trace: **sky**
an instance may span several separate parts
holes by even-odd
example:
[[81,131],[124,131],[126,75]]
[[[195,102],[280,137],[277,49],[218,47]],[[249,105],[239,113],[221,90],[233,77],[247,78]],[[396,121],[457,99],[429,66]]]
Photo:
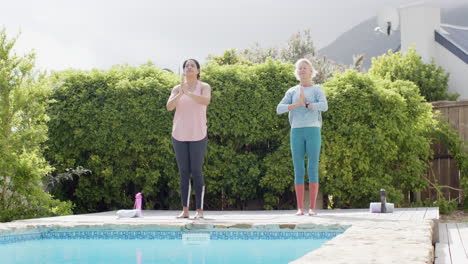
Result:
[[[45,70],[56,71],[72,68],[87,70],[94,68],[105,69],[117,64],[127,64],[135,66],[151,61],[157,66],[177,71],[184,60],[192,57],[203,63],[209,55],[221,55],[227,49],[243,49],[251,47],[257,42],[263,47],[284,46],[292,34],[310,28],[312,38],[317,49],[325,47],[340,35],[359,23],[374,16],[386,6],[397,6],[414,2],[409,0],[236,0],[232,1],[216,0],[82,0],[78,1],[64,0],[0,0],[0,27],[5,27],[9,38],[19,36],[15,48],[18,55],[34,50],[37,55],[36,67]],[[428,2],[440,4],[444,7],[450,7],[466,3],[468,0],[433,0]]]

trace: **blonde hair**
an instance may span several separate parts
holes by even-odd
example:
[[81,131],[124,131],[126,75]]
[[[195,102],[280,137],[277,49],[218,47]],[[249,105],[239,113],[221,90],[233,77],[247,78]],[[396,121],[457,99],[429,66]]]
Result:
[[300,81],[300,77],[299,76],[298,71],[300,64],[305,63],[310,66],[311,72],[311,79],[312,79],[316,76],[317,72],[313,66],[310,60],[309,60],[305,58],[300,58],[295,64],[295,69],[294,74],[296,78],[296,79]]

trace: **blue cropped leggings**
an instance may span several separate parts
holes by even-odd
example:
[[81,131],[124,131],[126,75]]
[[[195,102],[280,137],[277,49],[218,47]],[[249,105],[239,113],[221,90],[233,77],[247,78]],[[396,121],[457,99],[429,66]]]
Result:
[[307,153],[308,160],[308,164],[307,168],[309,180],[309,183],[314,183],[318,182],[318,175],[319,161],[321,146],[321,127],[305,127],[301,128],[291,128],[290,141],[292,156],[294,168],[295,180],[295,184],[304,184],[305,166],[305,156]]

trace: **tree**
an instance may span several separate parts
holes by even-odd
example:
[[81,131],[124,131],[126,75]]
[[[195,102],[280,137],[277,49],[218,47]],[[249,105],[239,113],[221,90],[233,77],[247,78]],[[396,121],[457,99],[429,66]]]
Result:
[[433,60],[428,64],[424,63],[421,58],[416,52],[415,47],[410,47],[407,53],[402,53],[401,51],[394,53],[389,49],[388,54],[380,56],[372,59],[372,66],[369,70],[369,74],[393,81],[398,80],[406,80],[411,81],[417,85],[421,93],[426,99],[427,101],[448,100],[455,100],[460,95],[456,94],[451,94],[447,93],[449,73],[447,73],[440,67],[436,66]]
[[237,51],[234,49],[229,49],[224,52],[222,56],[216,56],[212,55],[208,56],[208,64],[213,63],[217,65],[226,65],[243,64],[250,65],[254,64],[252,62],[247,60],[243,57],[237,54]]
[[267,48],[262,48],[258,42],[256,42],[253,47],[249,49],[245,49],[240,51],[240,55],[248,61],[255,63],[261,63],[265,62],[267,58],[271,58],[274,59],[279,60],[280,56],[280,51],[277,47]]
[[363,72],[363,64],[365,56],[364,54],[360,54],[356,55],[353,55],[353,64],[348,68],[355,70],[359,72]]
[[54,200],[50,195],[43,190],[42,180],[52,170],[43,156],[43,149],[42,144],[47,138],[47,125],[48,117],[46,113],[48,90],[43,80],[44,74],[37,74],[33,69],[35,56],[33,52],[23,57],[19,57],[12,53],[16,39],[8,39],[5,28],[0,33],[0,221],[7,221],[15,219],[49,216],[71,213],[71,203]]
[[345,65],[341,65],[336,63],[335,62],[330,60],[325,56],[321,57],[318,57],[312,60],[312,63],[314,67],[317,71],[317,75],[314,77],[314,81],[319,84],[323,83],[328,79],[332,77],[334,73],[339,72],[344,72],[346,68]]
[[317,54],[311,37],[310,30],[305,30],[303,33],[299,32],[293,34],[288,41],[286,47],[282,48],[275,47],[267,48],[262,48],[259,43],[255,43],[254,47],[249,49],[245,49],[240,51],[240,56],[244,57],[248,61],[255,63],[264,63],[268,57],[277,60],[284,62],[289,62],[294,63],[298,60],[302,58],[314,58]]
[[[346,68],[346,66],[338,64],[324,56],[319,56],[312,41],[310,30],[305,30],[301,32],[294,33],[290,38],[284,48],[273,47],[269,48],[262,48],[259,43],[255,43],[253,48],[241,50],[238,55],[247,61],[255,63],[264,63],[268,57],[270,58],[284,62],[289,62],[294,64],[296,61],[302,58],[306,58],[310,60],[317,71],[317,75],[314,77],[314,81],[320,84],[329,78],[332,77],[335,72],[343,72]],[[361,69],[362,59],[361,57],[357,57],[355,64],[349,67],[359,70]]]
[[313,58],[317,55],[311,36],[309,28],[302,33],[298,32],[292,35],[288,41],[287,46],[281,50],[281,59],[284,61],[288,61],[294,64],[298,60],[302,58]]

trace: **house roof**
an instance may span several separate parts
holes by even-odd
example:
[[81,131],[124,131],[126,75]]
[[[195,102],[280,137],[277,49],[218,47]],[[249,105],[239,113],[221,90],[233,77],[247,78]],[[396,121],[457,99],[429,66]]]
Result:
[[446,25],[441,25],[441,29],[435,31],[435,41],[443,46],[466,63],[468,64],[468,28],[449,25],[445,24]]

